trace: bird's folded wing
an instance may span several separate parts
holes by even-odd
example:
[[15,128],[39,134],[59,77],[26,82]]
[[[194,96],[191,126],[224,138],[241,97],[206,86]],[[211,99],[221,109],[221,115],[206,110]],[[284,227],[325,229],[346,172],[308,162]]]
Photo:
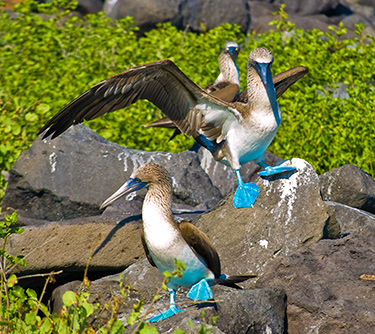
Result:
[[214,248],[212,244],[205,233],[200,230],[192,224],[186,221],[181,221],[178,225],[182,235],[184,239],[189,245],[194,252],[205,262],[207,266],[214,274],[216,278],[220,277],[221,272],[220,261],[218,254]]

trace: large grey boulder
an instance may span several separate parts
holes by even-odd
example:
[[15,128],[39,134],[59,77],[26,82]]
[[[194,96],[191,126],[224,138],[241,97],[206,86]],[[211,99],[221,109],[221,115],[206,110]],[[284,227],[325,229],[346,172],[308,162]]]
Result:
[[[288,254],[302,246],[318,241],[322,238],[325,225],[328,219],[327,206],[320,196],[318,175],[308,163],[299,159],[293,159],[284,163],[297,167],[296,173],[275,180],[258,178],[256,182],[260,188],[260,192],[253,208],[235,209],[232,204],[233,194],[229,196],[210,212],[202,214],[196,221],[196,226],[207,233],[221,257],[223,272],[230,275],[239,274],[256,273],[260,276],[266,264],[275,257]],[[248,281],[244,286],[251,286],[252,282]]]
[[189,27],[194,31],[202,31],[202,25],[208,30],[216,27],[225,23],[236,24],[240,26],[243,33],[249,32],[250,18],[250,11],[249,9],[250,1],[246,0],[233,0],[229,1],[223,0],[181,0],[179,6],[180,10],[182,27]]
[[333,239],[345,236],[353,232],[360,227],[365,226],[369,224],[375,225],[375,215],[359,209],[350,207],[339,203],[326,201],[326,203],[328,206],[328,213],[330,217],[329,221],[326,227],[325,236],[326,238]]
[[345,165],[325,173],[320,176],[321,190],[323,200],[336,202],[372,213],[375,213],[375,180],[368,174],[356,166],[352,165]]
[[[23,255],[27,263],[26,267],[16,266],[10,271],[20,276],[32,274],[48,273],[52,271],[64,271],[55,277],[58,282],[68,280],[81,279],[90,258],[89,267],[89,276],[100,277],[123,270],[145,256],[140,237],[141,215],[128,217],[122,220],[101,216],[77,219],[65,222],[49,222],[44,225],[33,227],[26,227],[23,233],[19,235],[12,235],[8,238],[7,253],[14,256]],[[35,277],[25,284],[30,287],[44,286],[45,278]]]
[[[176,298],[179,307],[185,311],[154,325],[161,334],[178,328],[187,330],[187,333],[197,333],[197,329],[201,326],[212,325],[211,320],[213,316],[218,316],[216,333],[268,333],[285,333],[286,296],[283,290],[278,288],[272,288],[249,290],[235,290],[225,287],[213,286],[214,301],[200,303],[194,303],[186,297],[187,289],[179,289]],[[127,299],[122,301],[119,312],[122,320],[132,312],[132,305],[140,300],[144,301],[143,315],[162,283],[162,275],[144,259],[127,268],[122,274],[124,284],[130,286]],[[110,303],[113,296],[121,296],[119,283],[121,279],[119,274],[93,281],[88,290],[99,304]],[[79,281],[59,287],[53,292],[54,312],[58,312],[61,306],[61,299],[64,292],[68,290],[78,291]],[[146,319],[169,307],[169,293],[162,290],[159,295],[160,297],[151,309]],[[95,326],[102,325],[109,316],[109,310],[95,316]],[[193,329],[188,327],[188,318],[194,323]],[[134,328],[127,328],[126,333],[132,333]],[[202,311],[206,312],[202,320]]]
[[130,16],[134,18],[135,25],[140,28],[140,33],[143,33],[156,27],[156,23],[171,22],[176,25],[180,22],[179,5],[180,0],[140,0],[136,1],[130,0],[106,0],[104,6],[104,12],[110,17],[117,20],[127,16]]
[[227,0],[196,0],[192,1],[188,0],[142,0],[138,1],[126,0],[105,0],[104,10],[107,15],[114,19],[118,19],[128,16],[133,16],[135,23],[140,29],[139,33],[142,34],[146,31],[156,27],[156,23],[166,22],[170,22],[179,28],[183,30],[187,27],[197,32],[214,28],[225,23],[237,24],[241,26],[241,31],[247,34],[250,22],[249,1],[237,0],[225,1]]
[[302,248],[288,255],[276,258],[266,269],[263,275],[257,282],[258,287],[280,286],[284,288],[288,297],[287,317],[288,321],[288,334],[294,334],[307,333],[330,334],[373,333],[375,318],[375,300],[372,296],[374,289],[374,281],[367,280],[365,275],[375,275],[375,269],[375,227],[372,223],[359,228],[345,238],[333,240],[322,240]]
[[17,209],[21,216],[37,219],[52,220],[71,219],[77,217],[97,215],[101,213],[100,204],[119,188],[130,176],[133,171],[141,165],[147,162],[152,161],[166,167],[173,179],[174,202],[194,206],[200,205],[206,209],[217,203],[222,197],[217,188],[213,186],[210,179],[201,167],[196,153],[187,151],[177,154],[161,152],[147,152],[134,150],[109,142],[84,125],[78,125],[72,127],[56,139],[36,140],[30,149],[20,155],[11,171],[8,185],[2,204],[3,208]]
[[348,4],[345,0],[277,0],[272,3],[279,5],[282,4],[286,4],[285,10],[289,13],[297,13],[302,16],[324,14],[327,16],[335,16],[350,15],[353,13]]

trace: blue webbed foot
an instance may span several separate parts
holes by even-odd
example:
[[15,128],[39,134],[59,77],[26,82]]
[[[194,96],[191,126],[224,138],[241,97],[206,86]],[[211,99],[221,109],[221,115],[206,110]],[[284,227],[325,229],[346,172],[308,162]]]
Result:
[[171,305],[168,310],[164,311],[153,317],[147,320],[147,322],[157,322],[168,318],[174,315],[183,311],[184,310],[178,309],[175,305]]
[[252,207],[254,204],[259,193],[259,188],[257,184],[253,183],[243,183],[241,184],[239,183],[238,187],[235,193],[233,200],[233,204],[235,208],[237,208]]
[[269,176],[273,175],[278,174],[289,171],[293,171],[297,169],[296,168],[292,166],[276,166],[272,167],[270,166],[266,166],[264,171],[259,172],[258,174],[261,176]]
[[202,279],[197,283],[192,286],[188,292],[187,295],[189,298],[195,301],[202,301],[211,299],[213,296],[211,289],[206,279]]

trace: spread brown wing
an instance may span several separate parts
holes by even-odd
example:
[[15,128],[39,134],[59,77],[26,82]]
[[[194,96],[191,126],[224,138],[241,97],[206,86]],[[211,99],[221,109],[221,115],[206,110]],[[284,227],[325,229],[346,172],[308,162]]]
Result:
[[[308,73],[308,68],[303,66],[298,66],[273,76],[273,82],[275,86],[276,94],[276,98],[279,98],[287,89],[304,76]],[[234,102],[248,103],[247,90],[244,90],[235,97]]]
[[217,252],[205,233],[201,231],[191,223],[185,221],[181,221],[178,225],[182,235],[184,239],[189,245],[196,254],[205,262],[207,266],[214,274],[215,278],[219,278],[221,273],[221,269],[220,260]]
[[[227,82],[221,82],[218,84],[212,84],[204,88],[205,91],[213,96],[217,97],[221,100],[228,102],[232,102],[235,97],[238,93],[239,85]],[[175,128],[177,127],[174,122],[169,119],[169,117],[164,117],[150,124],[144,125],[147,127]],[[176,130],[170,139],[171,140],[177,135],[181,133],[179,130]]]
[[147,258],[150,264],[154,267],[156,267],[156,265],[153,260],[149,252],[145,239],[144,230],[142,225],[141,230],[141,239],[144,250]]
[[279,98],[287,89],[304,76],[308,73],[308,68],[303,66],[297,66],[281,73],[273,77],[273,81],[275,86],[276,92],[276,98]]
[[239,86],[236,84],[226,81],[222,81],[217,84],[212,84],[208,86],[207,86],[203,89],[208,93],[224,101],[228,102],[232,102],[237,94],[239,90]]
[[125,107],[141,99],[149,100],[159,108],[171,119],[178,128],[188,136],[195,135],[200,127],[202,117],[201,112],[193,109],[199,98],[221,104],[220,100],[211,97],[193,82],[170,60],[162,60],[138,66],[119,74],[115,75],[96,85],[74,100],[65,107],[43,126],[39,134],[49,128],[42,138],[52,135],[54,139],[72,125],[80,123],[84,120],[91,120],[105,114]]

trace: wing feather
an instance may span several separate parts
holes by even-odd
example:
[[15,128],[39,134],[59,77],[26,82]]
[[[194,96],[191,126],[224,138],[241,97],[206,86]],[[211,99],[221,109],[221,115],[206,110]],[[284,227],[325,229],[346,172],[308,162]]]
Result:
[[98,117],[108,112],[112,112],[130,105],[140,99],[147,99],[161,109],[172,121],[176,121],[176,125],[182,129],[190,135],[196,133],[198,129],[200,116],[196,117],[199,112],[195,111],[187,119],[186,116],[197,103],[198,99],[203,100],[211,99],[208,95],[203,95],[203,91],[182,72],[172,61],[166,60],[162,60],[156,62],[143,65],[132,68],[122,73],[113,76],[99,83],[74,100],[66,106],[42,127],[39,133],[44,132],[48,127],[49,129],[43,137],[44,138],[52,134],[52,138],[63,132],[72,125],[80,123],[84,120],[90,120]]
[[205,233],[200,230],[192,224],[186,221],[181,221],[178,225],[182,235],[184,239],[189,245],[194,252],[205,262],[207,266],[214,274],[215,278],[219,278],[221,273],[221,268],[219,256],[214,247]]

